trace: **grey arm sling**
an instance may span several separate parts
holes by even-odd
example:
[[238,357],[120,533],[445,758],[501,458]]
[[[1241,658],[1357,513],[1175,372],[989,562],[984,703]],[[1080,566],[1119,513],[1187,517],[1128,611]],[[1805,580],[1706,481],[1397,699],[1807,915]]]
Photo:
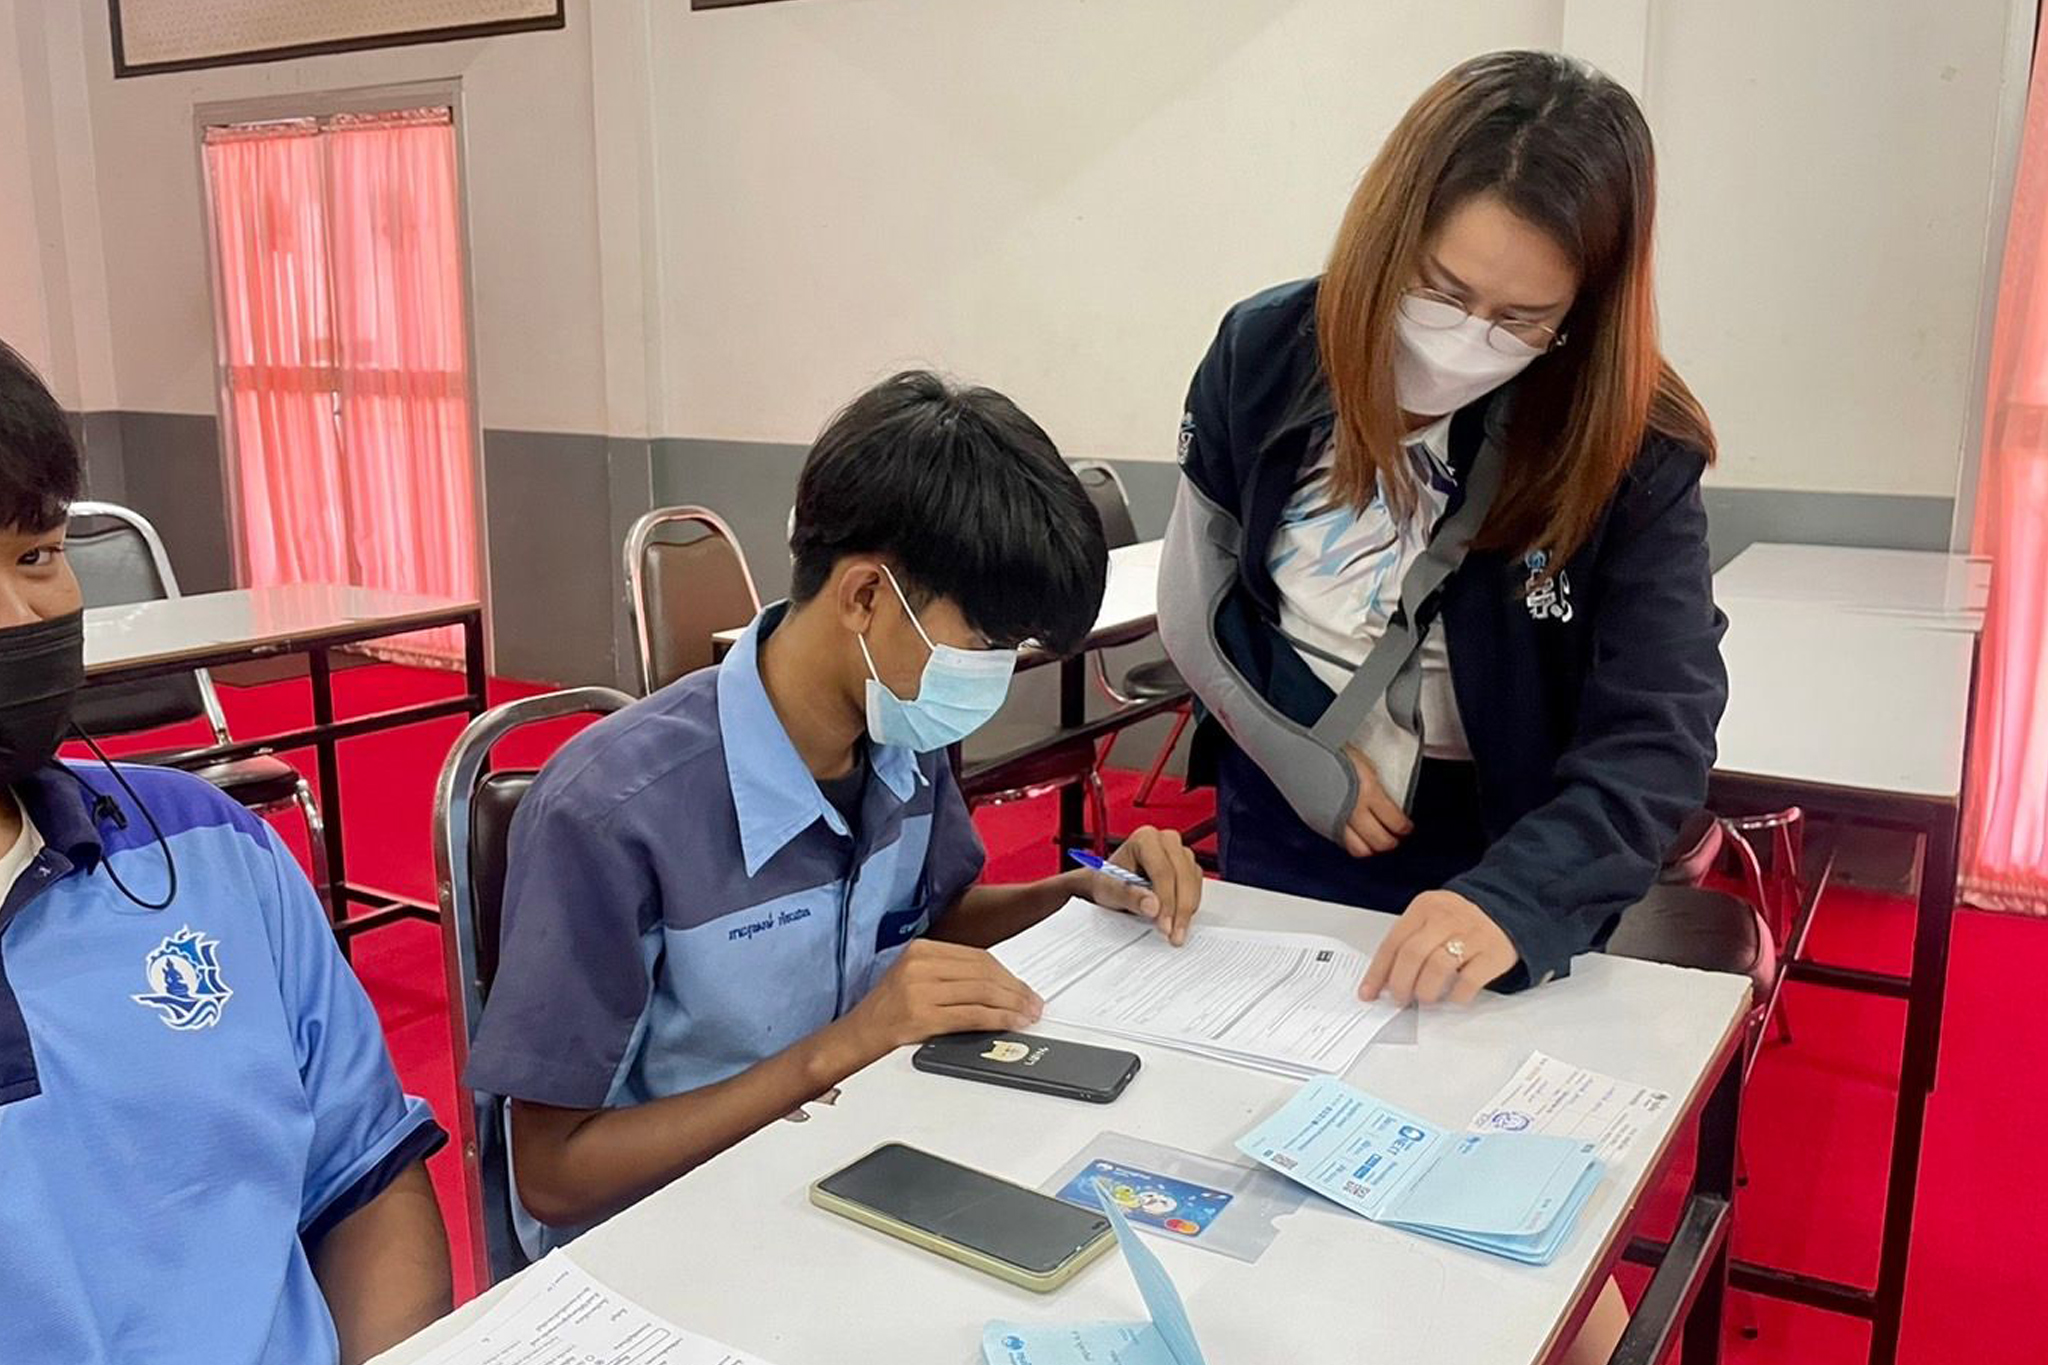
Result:
[[1439,523],[1425,549],[1411,565],[1402,582],[1398,610],[1361,664],[1309,733],[1316,742],[1336,754],[1350,744],[1370,761],[1384,789],[1407,811],[1411,806],[1420,772],[1423,740],[1420,709],[1421,647],[1428,628],[1417,626],[1418,617],[1463,559],[1490,510],[1501,481],[1503,454],[1489,429],[1464,482],[1464,501]]

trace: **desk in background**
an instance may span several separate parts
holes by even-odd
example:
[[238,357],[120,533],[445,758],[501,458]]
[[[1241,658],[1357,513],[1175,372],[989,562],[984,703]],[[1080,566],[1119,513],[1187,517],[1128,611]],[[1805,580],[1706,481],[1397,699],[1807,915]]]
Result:
[[[1112,549],[1103,601],[1084,649],[1065,660],[1038,650],[1027,650],[1019,658],[1020,671],[1057,661],[1060,668],[1058,720],[1060,737],[1088,730],[1087,703],[1090,652],[1141,641],[1156,631],[1158,573],[1164,542],[1153,540]],[[1084,790],[1070,785],[1060,791],[1056,845],[1062,849],[1087,846]],[[1103,735],[1138,718],[1136,712],[1166,710],[1173,702],[1136,705],[1098,720],[1097,727]]]
[[[1592,1197],[1568,1246],[1550,1267],[1526,1267],[1376,1225],[1311,1198],[1254,1265],[1151,1239],[1184,1293],[1208,1357],[1218,1362],[1461,1361],[1496,1365],[1553,1360],[1571,1338],[1641,1216],[1643,1195],[1685,1154],[1675,1139],[1691,1119],[1701,1121],[1695,1186],[1671,1256],[1658,1273],[1616,1359],[1651,1365],[1681,1338],[1689,1365],[1718,1358],[1747,979],[1588,955],[1569,978],[1518,996],[1487,996],[1469,1009],[1433,1010],[1420,1019],[1418,1044],[1370,1046],[1347,1079],[1422,1116],[1461,1129],[1534,1049],[1673,1094],[1675,1102]],[[1233,1141],[1295,1089],[1291,1081],[1141,1044],[1145,1065],[1122,1098],[1107,1107],[1070,1102],[917,1073],[905,1048],[847,1080],[835,1105],[809,1105],[806,1123],[778,1122],[570,1244],[569,1256],[601,1280],[672,1320],[778,1365],[844,1365],[848,1362],[968,1362],[987,1320],[1131,1320],[1143,1312],[1122,1260],[1111,1255],[1052,1296],[1030,1294],[810,1207],[808,1185],[885,1141],[902,1140],[1034,1188],[1107,1129],[1242,1164]],[[1202,922],[1328,933],[1369,952],[1390,923],[1384,916],[1213,883]],[[490,1304],[490,1294],[383,1357],[380,1365],[412,1362]]]
[[1889,616],[1981,632],[1991,581],[1991,562],[1982,557],[1904,550],[1769,543],[1757,543],[1741,552],[1714,576],[1715,597],[1724,605],[1749,599],[1832,608],[1862,614]]
[[1853,582],[1808,578],[1813,599],[1794,596],[1789,583],[1777,597],[1726,592],[1718,576],[1715,595],[1732,622],[1722,648],[1730,679],[1730,700],[1718,733],[1720,750],[1709,803],[1724,815],[1799,806],[1819,818],[1897,832],[1915,841],[1918,884],[1912,964],[1907,975],[1842,967],[1803,959],[1804,921],[1785,948],[1788,978],[1905,1000],[1905,1034],[1875,1289],[1848,1285],[1774,1267],[1737,1262],[1731,1274],[1736,1287],[1871,1321],[1870,1361],[1888,1365],[1896,1359],[1927,1101],[1937,1071],[1959,855],[1959,825],[1978,638],[1965,599],[1952,616],[1947,589],[1917,598],[1920,613],[1869,604],[1887,596],[1874,581],[1854,606],[1844,600]]
[[[487,684],[482,609],[479,603],[330,585],[295,585],[205,594],[90,609],[84,614],[87,686],[137,681],[293,653],[307,655],[314,721],[307,727],[208,749],[206,756],[227,759],[310,746],[316,751],[318,801],[325,822],[329,910],[345,953],[353,936],[401,918],[438,919],[436,907],[349,883],[347,879],[338,751],[340,741],[386,729],[452,716],[475,717],[485,709]],[[465,645],[465,691],[452,697],[344,719],[336,718],[331,677],[331,650],[442,625],[462,628]],[[364,905],[365,913],[351,914],[350,905]]]

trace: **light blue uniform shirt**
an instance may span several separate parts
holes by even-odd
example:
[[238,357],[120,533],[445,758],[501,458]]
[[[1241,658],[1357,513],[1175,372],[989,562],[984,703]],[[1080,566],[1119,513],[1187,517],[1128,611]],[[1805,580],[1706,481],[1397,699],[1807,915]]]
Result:
[[827,800],[780,723],[761,681],[757,651],[784,608],[765,611],[718,667],[699,671],[581,733],[548,762],[514,819],[499,966],[471,1054],[466,1081],[477,1091],[575,1109],[623,1106],[701,1088],[743,1071],[819,1030],[862,999],[902,950],[979,878],[985,856],[945,756],[872,744],[856,829]]
[[98,812],[73,778],[50,766],[16,792],[46,844],[0,905],[0,1362],[304,1365],[338,1358],[335,1328],[310,1266],[308,1247],[445,1139],[424,1102],[401,1094],[375,1014],[338,950],[314,891],[269,827],[198,779],[164,769],[123,768],[175,852],[179,892],[167,910],[142,911],[114,890],[108,866],[145,900],[162,897],[165,863],[146,822],[103,770],[79,770],[114,803]]

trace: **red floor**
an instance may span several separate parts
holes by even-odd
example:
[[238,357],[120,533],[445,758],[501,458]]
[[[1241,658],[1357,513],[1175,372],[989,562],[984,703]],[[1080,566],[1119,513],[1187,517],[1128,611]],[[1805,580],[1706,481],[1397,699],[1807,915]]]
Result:
[[[2048,923],[1963,911],[1956,920],[1940,1085],[1931,1103],[1901,1359],[1918,1365],[2037,1365],[2048,1358],[2048,1183],[2036,1154],[2048,1125],[2048,1018],[2036,985],[2048,975]],[[1739,1202],[1738,1253],[1840,1278],[1872,1280],[1902,1005],[1799,985],[1788,990],[1796,1041],[1766,1050],[1745,1099],[1744,1143],[1751,1182]],[[344,808],[352,875],[358,880],[425,898],[434,890],[429,831],[432,783],[457,726],[450,722],[344,745]],[[424,923],[395,926],[359,941],[357,965],[383,1020],[405,1084],[448,1118],[452,1094],[438,929]],[[1737,1295],[1726,1358],[1741,1365],[1831,1365],[1863,1360],[1868,1330],[1852,1320]],[[1813,937],[1817,954],[1858,964],[1899,965],[1909,943],[1910,907],[1903,901],[1837,890],[1823,909]],[[1053,868],[1049,803],[1024,803],[978,816],[998,880],[1038,875]],[[343,715],[451,689],[449,678],[371,667],[336,675]],[[223,691],[235,732],[251,735],[304,718],[309,709],[303,683]],[[432,1164],[445,1207],[452,1210],[457,1166],[446,1150]],[[1130,823],[1131,775],[1111,778],[1119,826]],[[1179,797],[1147,815],[1180,824],[1198,802]],[[557,736],[524,745],[517,756],[533,762]],[[530,690],[507,685],[504,698]]]

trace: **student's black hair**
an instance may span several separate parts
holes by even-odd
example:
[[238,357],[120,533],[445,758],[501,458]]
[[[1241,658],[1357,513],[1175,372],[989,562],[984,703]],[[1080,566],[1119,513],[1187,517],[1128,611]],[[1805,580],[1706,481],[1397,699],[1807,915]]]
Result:
[[62,523],[72,502],[78,497],[82,477],[80,455],[64,412],[35,371],[8,343],[0,340],[0,529],[34,532],[48,531]]
[[1107,571],[1107,549],[1101,522],[1086,492],[1045,431],[1005,396],[986,388],[957,386],[929,371],[902,372],[863,393],[835,416],[811,449],[799,479],[794,512],[792,600],[805,603],[825,586],[836,563],[849,554],[872,554],[889,561],[913,607],[935,598],[951,599],[974,630],[1001,647],[1032,640],[1063,654],[1082,645],[1099,611]]

